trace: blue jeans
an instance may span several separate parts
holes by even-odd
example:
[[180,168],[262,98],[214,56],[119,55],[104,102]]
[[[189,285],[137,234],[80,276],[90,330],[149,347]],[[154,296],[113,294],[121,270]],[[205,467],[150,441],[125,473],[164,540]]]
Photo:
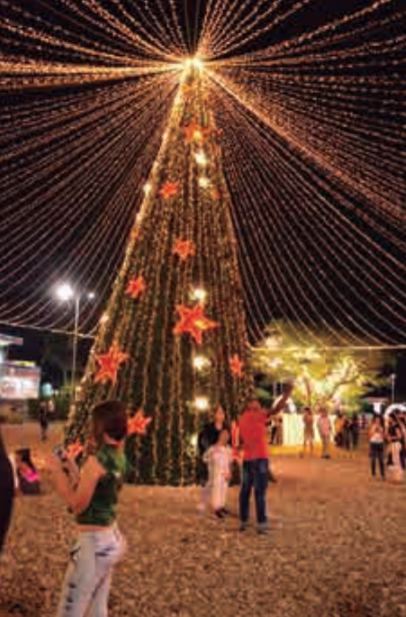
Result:
[[266,500],[266,493],[268,485],[269,473],[269,464],[268,459],[256,459],[243,462],[242,483],[240,494],[240,519],[242,524],[247,523],[249,519],[250,498],[253,487],[254,491],[257,521],[259,525],[267,525]]

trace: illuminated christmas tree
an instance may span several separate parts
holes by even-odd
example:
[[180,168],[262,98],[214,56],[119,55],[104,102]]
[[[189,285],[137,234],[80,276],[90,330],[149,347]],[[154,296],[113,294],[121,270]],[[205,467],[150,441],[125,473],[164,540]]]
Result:
[[197,474],[195,446],[197,433],[210,410],[221,404],[231,419],[237,417],[252,385],[247,366],[248,349],[234,235],[229,211],[230,200],[220,161],[221,134],[216,128],[208,108],[205,91],[205,79],[197,61],[189,61],[185,69],[161,148],[145,189],[145,198],[132,231],[125,258],[106,311],[102,318],[83,384],[81,395],[67,428],[67,442],[84,441],[88,427],[89,412],[93,404],[101,400],[116,398],[126,401],[134,412],[140,408],[152,421],[145,435],[130,437],[126,448],[135,462],[135,482],[179,485],[194,482]]

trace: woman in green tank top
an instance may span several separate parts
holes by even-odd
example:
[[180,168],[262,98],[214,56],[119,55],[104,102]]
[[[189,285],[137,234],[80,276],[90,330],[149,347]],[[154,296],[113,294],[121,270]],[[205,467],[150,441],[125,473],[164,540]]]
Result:
[[107,617],[107,607],[111,583],[112,569],[124,552],[124,541],[116,525],[116,514],[119,492],[124,482],[127,466],[124,450],[124,441],[127,434],[127,410],[123,403],[116,401],[108,401],[95,406],[92,414],[93,424],[93,437],[97,445],[95,454],[87,457],[80,471],[74,464],[68,462],[66,457],[56,458],[53,468],[56,489],[74,514],[80,530],[79,538],[71,554],[71,559],[66,576],[57,615],[61,617],[84,617],[88,612],[98,617]]

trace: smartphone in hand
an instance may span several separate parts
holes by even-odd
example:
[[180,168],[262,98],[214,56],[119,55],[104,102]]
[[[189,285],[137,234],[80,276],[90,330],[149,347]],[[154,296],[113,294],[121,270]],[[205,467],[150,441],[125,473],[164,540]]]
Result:
[[58,458],[61,462],[65,462],[67,460],[67,456],[66,451],[63,445],[59,445],[52,449],[52,455],[56,458]]

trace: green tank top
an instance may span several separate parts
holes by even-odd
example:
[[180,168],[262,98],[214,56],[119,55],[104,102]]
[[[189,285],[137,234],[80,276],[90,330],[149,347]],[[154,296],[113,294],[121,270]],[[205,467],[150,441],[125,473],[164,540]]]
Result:
[[124,483],[125,476],[127,469],[127,461],[124,452],[106,444],[95,455],[101,466],[106,470],[106,474],[100,480],[97,485],[90,503],[86,510],[77,516],[76,520],[79,525],[87,525],[107,527],[112,525],[116,518],[116,514],[118,499],[118,494]]

